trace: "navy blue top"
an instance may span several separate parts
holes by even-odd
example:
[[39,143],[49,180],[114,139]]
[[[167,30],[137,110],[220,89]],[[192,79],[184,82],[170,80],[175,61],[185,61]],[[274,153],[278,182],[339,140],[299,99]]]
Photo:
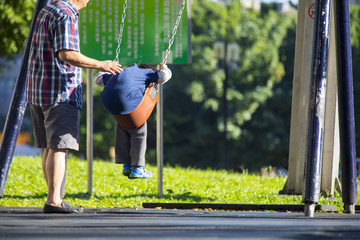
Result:
[[151,69],[140,69],[136,63],[133,66],[125,68],[122,73],[117,73],[116,75],[108,74],[103,75],[103,81],[105,86],[103,90],[100,95],[101,100],[105,108],[113,115],[120,115],[129,113],[136,109],[136,108],[140,103],[143,98],[143,94],[145,90],[152,81],[156,83],[159,77],[157,71],[155,72]]

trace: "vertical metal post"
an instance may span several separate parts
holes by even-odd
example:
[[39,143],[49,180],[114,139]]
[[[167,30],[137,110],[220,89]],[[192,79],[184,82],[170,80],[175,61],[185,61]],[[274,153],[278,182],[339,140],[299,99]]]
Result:
[[87,128],[87,141],[86,143],[87,147],[87,151],[88,175],[88,193],[92,194],[92,182],[93,176],[92,178],[93,166],[93,78],[92,69],[87,69],[87,110],[86,114]]
[[157,157],[158,177],[158,197],[162,197],[163,195],[163,88],[161,84],[159,84],[158,87],[158,99],[156,112],[157,120],[157,132],[156,136],[157,140]]
[[315,204],[319,202],[320,193],[321,165],[324,129],[326,89],[327,77],[327,71],[328,55],[330,32],[331,0],[316,0],[316,9],[314,27],[313,52],[312,58],[311,85],[311,90],[309,110],[309,125],[308,134],[307,157],[305,164],[303,199],[302,199],[305,204],[305,216],[314,217]]
[[223,118],[224,124],[224,131],[223,135],[224,147],[224,166],[223,166],[225,170],[229,170],[228,150],[228,131],[227,127],[228,113],[228,105],[227,96],[228,82],[229,72],[229,68],[227,60],[228,56],[227,57],[229,47],[227,41],[225,41],[225,45],[224,50],[225,50],[225,54],[223,62],[223,67],[225,75],[225,77],[223,85],[223,114],[224,120]]
[[335,0],[336,37],[338,80],[339,111],[340,131],[340,143],[341,165],[342,189],[342,199],[345,207],[345,211],[352,214],[355,214],[355,204],[357,201],[357,181],[356,168],[355,133],[354,112],[353,89],[352,64],[350,30],[349,1],[347,0]]
[[32,22],[30,28],[25,50],[24,53],[21,67],[17,78],[5,124],[1,141],[0,152],[0,197],[3,197],[4,192],[8,175],[18,136],[20,131],[26,108],[27,103],[25,97],[25,89],[28,60],[30,48],[31,41],[33,34],[35,26],[35,22],[40,11],[44,6],[51,2],[51,0],[38,0],[36,5]]

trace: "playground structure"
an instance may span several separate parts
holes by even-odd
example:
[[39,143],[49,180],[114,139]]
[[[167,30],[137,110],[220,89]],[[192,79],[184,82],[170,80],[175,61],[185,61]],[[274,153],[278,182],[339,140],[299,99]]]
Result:
[[[298,114],[306,116],[306,128],[301,128],[307,133],[303,136],[306,143],[304,147],[304,161],[297,160],[295,163],[297,172],[305,172],[302,192],[305,205],[305,216],[314,217],[315,204],[319,202],[321,170],[323,158],[324,137],[326,133],[325,120],[325,109],[327,93],[329,62],[331,60],[329,48],[330,36],[330,26],[331,12],[333,8],[335,22],[334,26],[335,32],[337,67],[339,113],[334,112],[333,117],[338,115],[340,142],[333,144],[333,151],[339,144],[341,157],[342,194],[346,212],[354,213],[357,199],[357,185],[355,159],[355,139],[352,86],[352,77],[348,1],[334,0],[332,5],[332,0],[316,0],[314,6],[314,21],[311,66],[310,77],[308,85],[304,84],[302,93],[308,91],[308,103],[304,109],[299,109]],[[23,61],[14,92],[4,130],[4,134],[1,142],[0,157],[1,174],[0,179],[0,196],[3,196],[14,150],[26,107],[25,92],[26,61]],[[157,152],[159,177],[159,195],[162,196],[162,153],[163,149],[162,126],[162,91],[160,87],[157,114]],[[92,132],[92,109],[91,105],[88,109],[88,145],[88,160],[92,158],[91,136]],[[284,189],[286,194],[292,194],[291,189],[295,186],[291,184],[294,174],[290,171],[287,185]],[[299,16],[310,9],[305,8],[310,1],[299,1]],[[34,20],[42,7],[50,1],[38,0],[35,11]],[[92,96],[92,72],[88,70],[88,76],[89,82],[87,94]],[[292,119],[292,129],[293,133],[299,128],[299,124],[293,121],[293,117],[295,113],[293,108]],[[29,40],[24,55],[24,59],[28,59]],[[91,160],[89,161],[89,177],[92,170]],[[290,154],[298,154],[293,149],[291,144]],[[304,33],[298,30],[297,39]],[[33,24],[32,22],[29,37],[33,31]],[[336,159],[336,154],[332,153],[332,159]],[[294,184],[297,189],[300,184]],[[92,97],[88,102],[92,104]],[[337,132],[334,126],[332,131]],[[332,167],[337,163],[332,162]],[[288,161],[292,161],[291,156]],[[308,79],[309,75],[304,77]]]
[[342,195],[346,213],[355,213],[354,205],[357,200],[357,188],[355,154],[355,138],[354,113],[352,85],[351,50],[350,38],[349,7],[348,1],[321,1],[307,0],[299,2],[295,58],[291,125],[289,155],[289,174],[288,179],[281,193],[290,194],[303,194],[303,201],[306,205],[305,213],[309,216],[313,216],[314,203],[318,202],[320,193],[334,195],[335,188],[340,189],[340,184],[338,179],[339,159],[341,159]]

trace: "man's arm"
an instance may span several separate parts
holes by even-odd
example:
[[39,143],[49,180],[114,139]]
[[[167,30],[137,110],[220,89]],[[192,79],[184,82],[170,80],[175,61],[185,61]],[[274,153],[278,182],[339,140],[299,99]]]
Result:
[[88,57],[84,55],[79,52],[72,50],[63,49],[59,51],[58,50],[58,55],[61,60],[75,66],[85,68],[91,68],[99,70],[104,72],[108,72],[114,75],[118,73],[122,72],[121,66],[118,62],[114,61],[101,61],[91,58]]

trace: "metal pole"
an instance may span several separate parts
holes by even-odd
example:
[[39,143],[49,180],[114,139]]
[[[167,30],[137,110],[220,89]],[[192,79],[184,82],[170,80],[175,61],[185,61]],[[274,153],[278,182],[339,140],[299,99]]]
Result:
[[161,84],[159,84],[158,87],[158,100],[156,112],[157,120],[157,132],[156,136],[157,140],[157,157],[158,177],[158,197],[162,197],[163,195],[163,89]]
[[342,192],[342,198],[346,212],[353,214],[355,214],[355,204],[357,201],[357,185],[356,164],[355,133],[354,112],[353,89],[352,65],[350,28],[349,4],[348,0],[335,0],[336,37],[337,60],[338,78],[339,113],[340,129],[340,142],[341,164]]
[[302,200],[305,204],[305,216],[314,217],[315,204],[319,202],[320,194],[321,165],[324,129],[326,89],[327,77],[327,71],[328,55],[330,32],[331,0],[316,0],[316,9],[314,25],[313,53],[312,60],[312,67],[310,84],[311,88],[309,112],[309,123],[307,147],[307,158],[305,164],[304,187]]
[[227,138],[228,132],[227,126],[228,112],[228,105],[227,96],[228,82],[229,70],[226,58],[227,48],[227,43],[225,43],[225,57],[223,63],[223,67],[225,75],[225,77],[223,85],[223,115],[224,131],[223,135],[224,147],[224,168],[225,170],[229,170],[228,150],[228,136]]
[[92,69],[87,69],[87,114],[86,112],[87,120],[87,151],[88,173],[88,193],[92,194],[92,182],[93,176],[92,178],[93,168],[93,78]]
[[32,37],[35,26],[35,22],[40,11],[44,6],[51,2],[51,0],[38,0],[35,9],[34,14],[30,28],[25,50],[24,53],[21,67],[15,85],[6,121],[4,127],[3,133],[0,146],[0,197],[3,197],[4,192],[8,175],[18,136],[20,131],[26,108],[27,103],[25,97],[25,86],[26,82],[27,66]]

